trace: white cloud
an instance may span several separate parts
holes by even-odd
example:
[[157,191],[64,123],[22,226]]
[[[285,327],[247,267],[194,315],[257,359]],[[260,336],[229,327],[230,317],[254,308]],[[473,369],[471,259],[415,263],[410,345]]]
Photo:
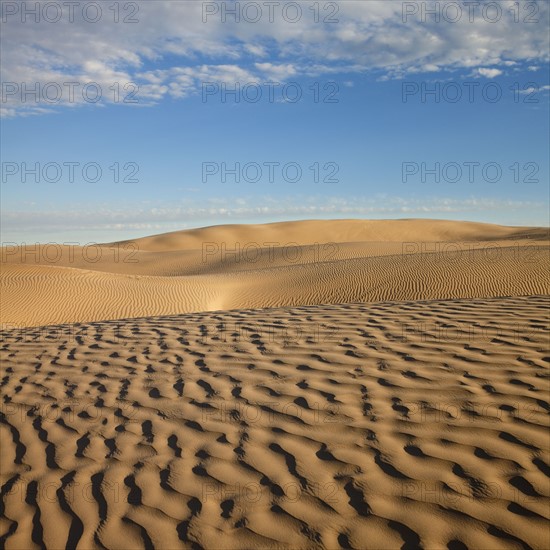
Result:
[[285,81],[290,77],[296,75],[297,71],[295,67],[291,64],[280,64],[278,65],[270,63],[255,63],[255,67],[260,71],[267,77],[271,79],[278,79],[281,81]]
[[246,44],[245,47],[246,52],[257,57],[264,57],[267,55],[267,51],[265,47],[260,45],[252,44]]
[[71,232],[81,230],[131,229],[140,225],[164,227],[168,224],[180,226],[189,221],[200,225],[214,218],[220,223],[229,220],[246,220],[252,218],[264,218],[265,222],[281,216],[285,218],[333,215],[365,217],[383,215],[395,217],[407,212],[421,218],[428,214],[508,212],[523,209],[527,211],[547,208],[547,204],[543,202],[487,198],[470,198],[460,199],[441,197],[434,197],[422,199],[402,197],[378,196],[370,198],[360,197],[332,197],[306,196],[296,200],[295,196],[284,198],[267,196],[260,199],[243,197],[232,198],[215,198],[204,201],[188,201],[178,204],[162,202],[146,207],[142,204],[135,204],[116,209],[109,207],[84,210],[75,205],[58,211],[3,211],[2,216],[2,230],[6,235],[17,232],[29,232],[38,230]]
[[495,68],[478,68],[474,71],[473,76],[480,76],[488,78],[494,78],[503,74],[503,71]]
[[[322,3],[303,5],[302,16],[292,23],[293,11],[283,15],[284,2],[275,7],[271,21],[266,7],[257,23],[248,23],[242,13],[239,24],[229,15],[223,20],[223,2],[179,2],[157,0],[112,4],[102,3],[102,18],[96,23],[84,20],[80,6],[75,9],[74,22],[69,22],[67,2],[59,23],[34,22],[31,15],[24,23],[20,12],[7,18],[2,24],[2,82],[31,85],[36,82],[63,84],[70,81],[99,83],[105,93],[101,102],[114,100],[110,87],[117,83],[137,82],[141,104],[154,103],[167,96],[184,97],[197,92],[202,78],[227,79],[250,78],[257,82],[267,77],[283,79],[306,76],[378,70],[391,77],[398,77],[411,72],[435,72],[447,69],[470,68],[479,76],[490,78],[502,73],[500,68],[526,62],[533,67],[548,60],[547,27],[549,4],[544,0],[535,0],[537,23],[514,22],[513,0],[502,0],[502,15],[496,23],[483,18],[482,2],[475,8],[472,23],[466,11],[457,23],[420,14],[404,15],[406,5],[433,7],[438,5],[443,14],[447,1],[405,2],[379,0],[339,2],[335,14]],[[22,101],[22,92],[1,98],[5,115],[39,113],[38,108],[52,109],[46,102]],[[114,22],[113,5],[119,6],[119,23]],[[137,4],[139,11],[132,15],[126,8]],[[65,93],[59,104],[67,104],[68,99]],[[85,103],[78,92],[76,103]],[[130,16],[136,23],[123,22]],[[39,0],[43,7],[48,0]]]
[[519,89],[519,94],[525,95],[529,95],[540,92],[549,91],[550,89],[550,85],[545,85],[534,88],[536,87],[530,87],[520,90]]

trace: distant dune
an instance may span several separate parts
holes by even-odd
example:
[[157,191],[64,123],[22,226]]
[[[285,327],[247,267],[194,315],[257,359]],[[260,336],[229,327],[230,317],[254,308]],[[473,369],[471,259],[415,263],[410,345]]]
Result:
[[3,248],[1,270],[0,388],[0,549],[27,550],[33,548],[90,550],[263,549],[547,550],[550,546],[550,496],[549,401],[550,355],[549,230],[506,227],[475,223],[414,220],[365,222],[344,220],[225,226],[178,232],[94,247]]
[[352,220],[290,222],[261,225],[227,225],[171,233],[86,248],[51,245],[3,248],[0,281],[2,293],[1,323],[27,326],[233,309],[400,300],[422,300],[546,294],[549,288],[548,268],[549,230],[541,228],[516,228],[477,223],[421,220],[366,221]]

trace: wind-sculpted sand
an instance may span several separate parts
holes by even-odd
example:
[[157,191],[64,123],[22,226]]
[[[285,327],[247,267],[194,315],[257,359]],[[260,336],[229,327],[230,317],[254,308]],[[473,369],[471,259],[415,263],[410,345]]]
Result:
[[[140,239],[135,264],[103,258],[92,267],[87,263],[27,264],[11,253],[2,262],[2,289],[0,457],[0,547],[10,549],[166,549],[275,548],[448,549],[546,549],[550,547],[550,371],[550,309],[547,230],[439,222],[401,222],[314,222],[226,228],[225,241],[213,239],[215,228]],[[290,265],[284,249],[265,251],[253,268],[237,259],[202,263],[202,241],[214,245],[246,238],[298,243],[302,262]],[[434,252],[434,243],[492,243],[453,260],[451,248]],[[329,260],[318,257],[325,243],[337,243]]]
[[550,460],[548,449],[548,306],[547,296],[465,300],[313,306],[284,309],[206,313],[5,331],[2,344],[2,543],[7,548],[341,548],[548,548]]
[[239,225],[190,230],[99,246],[76,247],[51,244],[3,247],[0,280],[2,299],[0,322],[15,326],[34,326],[204,311],[395,300],[423,300],[547,294],[550,290],[548,263],[550,253],[548,229],[506,227],[475,223],[422,220],[368,221],[337,220],[292,222],[253,226]]

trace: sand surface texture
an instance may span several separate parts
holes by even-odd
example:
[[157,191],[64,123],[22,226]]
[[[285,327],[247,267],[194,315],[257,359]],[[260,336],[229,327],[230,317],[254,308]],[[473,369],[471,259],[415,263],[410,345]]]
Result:
[[[65,257],[55,263],[21,261],[20,252],[5,248],[2,266],[0,466],[0,547],[9,549],[304,548],[546,549],[550,547],[549,315],[548,230],[463,223],[413,221],[381,222],[337,221],[211,228],[139,239],[136,264],[103,256],[96,264]],[[203,261],[204,246],[278,242],[280,250],[267,249],[253,265],[231,258]],[[302,260],[290,265],[285,244],[296,242]],[[330,242],[330,260],[320,257]],[[103,246],[110,253],[125,245]],[[445,251],[434,251],[438,243],[447,243]]]
[[0,280],[2,299],[0,322],[17,326],[69,323],[204,311],[360,302],[444,299],[546,294],[550,293],[548,271],[550,254],[548,229],[506,227],[475,223],[423,220],[376,221],[338,220],[291,222],[253,226],[247,225],[223,226],[171,233],[102,246],[25,245],[3,247]]

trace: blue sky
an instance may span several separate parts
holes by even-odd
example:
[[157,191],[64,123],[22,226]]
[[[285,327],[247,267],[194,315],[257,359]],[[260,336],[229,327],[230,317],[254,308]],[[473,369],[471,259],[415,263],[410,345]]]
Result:
[[[9,10],[2,13],[2,242],[100,242],[220,223],[255,223],[308,218],[439,218],[475,220],[514,225],[548,225],[549,146],[548,2],[524,2],[516,13],[513,2],[500,1],[501,14],[482,1],[469,22],[466,10],[458,23],[449,21],[457,6],[466,9],[462,2],[439,2],[440,8],[453,3],[439,18],[421,12],[434,2],[320,2],[320,19],[337,11],[330,22],[314,22],[314,2],[301,2],[303,16],[293,24],[275,10],[272,23],[265,12],[257,23],[222,17],[223,2],[136,2],[135,23],[122,23],[125,3],[120,3],[119,23],[113,23],[112,2],[104,3],[101,19],[91,24],[77,9],[72,23],[66,12],[54,23]],[[81,87],[95,81],[103,96],[97,103],[82,101]],[[39,86],[38,101],[21,93],[23,86]],[[69,98],[65,82],[80,83],[74,98]],[[54,94],[59,87],[63,92],[58,101],[47,103],[45,93]],[[131,90],[136,90],[133,105],[120,101]],[[39,168],[40,175],[22,174],[24,167]],[[240,86],[238,97],[220,91]],[[241,167],[239,182],[229,170]],[[120,91],[119,101],[113,101],[117,85]],[[72,182],[69,163],[75,163]],[[259,89],[263,96],[252,102]],[[293,102],[297,90],[303,97]]]

